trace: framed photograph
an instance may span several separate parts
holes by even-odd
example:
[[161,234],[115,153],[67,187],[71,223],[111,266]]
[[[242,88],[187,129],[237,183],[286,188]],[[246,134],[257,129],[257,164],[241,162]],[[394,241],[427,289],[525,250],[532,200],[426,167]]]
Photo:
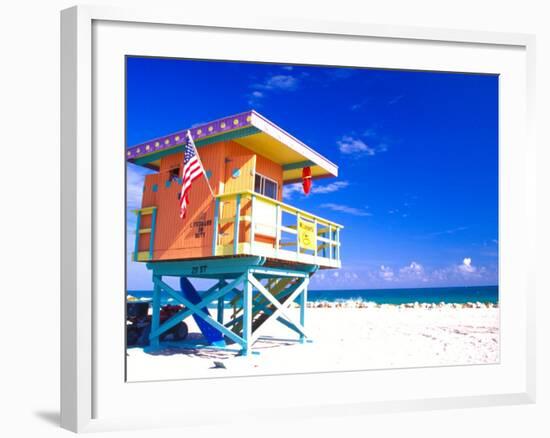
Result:
[[532,136],[534,37],[522,35],[272,19],[241,16],[233,21],[223,17],[75,6],[62,12],[62,322],[62,426],[75,432],[167,426],[231,422],[236,416],[260,419],[274,415],[300,417],[316,415],[523,403],[534,402],[534,287],[531,274],[535,232],[535,151]]

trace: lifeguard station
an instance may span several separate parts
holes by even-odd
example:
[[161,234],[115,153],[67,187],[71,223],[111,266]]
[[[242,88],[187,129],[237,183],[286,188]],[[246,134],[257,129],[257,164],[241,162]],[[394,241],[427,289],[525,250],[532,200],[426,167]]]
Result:
[[[127,149],[127,161],[156,171],[145,178],[141,208],[136,211],[137,221],[134,261],[147,263],[147,268],[151,270],[154,283],[150,345],[159,346],[161,334],[172,328],[188,317],[193,316],[210,345],[224,349],[226,338],[237,344],[244,355],[250,353],[254,343],[270,325],[269,321],[277,321],[296,333],[302,341],[309,336],[304,326],[309,278],[319,269],[340,268],[340,237],[341,225],[283,203],[283,185],[302,181],[303,175],[316,179],[337,176],[337,166],[256,112],[250,111],[193,127],[190,131],[206,173],[212,194],[204,177],[193,182],[189,197],[189,206],[185,219],[180,219],[178,195],[182,184],[183,151],[187,129],[149,141]],[[164,292],[183,306],[181,311],[160,324],[161,296]],[[203,294],[197,294],[188,278],[214,279],[216,284]],[[182,291],[175,290],[164,281],[164,277],[179,277]],[[291,318],[290,306],[295,302],[300,306],[299,318]],[[224,316],[224,307],[233,307],[232,316]],[[216,317],[211,316],[208,307],[213,305],[217,308]]]

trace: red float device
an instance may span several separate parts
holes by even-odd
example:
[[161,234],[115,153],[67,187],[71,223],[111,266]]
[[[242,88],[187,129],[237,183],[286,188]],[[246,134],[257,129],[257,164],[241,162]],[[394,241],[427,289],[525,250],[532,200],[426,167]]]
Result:
[[311,169],[308,165],[308,167],[304,167],[302,171],[302,183],[304,192],[306,195],[310,193],[312,182],[312,178]]

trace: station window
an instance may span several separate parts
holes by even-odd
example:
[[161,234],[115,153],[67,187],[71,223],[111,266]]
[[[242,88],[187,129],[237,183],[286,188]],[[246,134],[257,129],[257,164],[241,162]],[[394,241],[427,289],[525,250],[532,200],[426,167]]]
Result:
[[256,173],[255,180],[255,186],[254,190],[258,193],[273,199],[277,200],[278,189],[278,185],[276,181],[270,179],[260,174]]
[[169,176],[168,181],[172,182],[173,181],[177,182],[179,178],[179,167],[176,167],[169,170]]

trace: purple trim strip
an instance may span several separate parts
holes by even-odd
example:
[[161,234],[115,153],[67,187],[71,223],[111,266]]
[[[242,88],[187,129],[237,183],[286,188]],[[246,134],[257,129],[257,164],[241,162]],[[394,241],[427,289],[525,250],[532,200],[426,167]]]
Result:
[[194,140],[196,141],[208,137],[220,134],[245,127],[251,126],[251,122],[252,110],[247,112],[216,120],[205,124],[179,131],[166,136],[156,138],[144,143],[131,147],[126,150],[126,159],[131,161],[135,159],[157,151],[168,149],[183,144],[185,140],[185,135],[188,129],[190,129]]

